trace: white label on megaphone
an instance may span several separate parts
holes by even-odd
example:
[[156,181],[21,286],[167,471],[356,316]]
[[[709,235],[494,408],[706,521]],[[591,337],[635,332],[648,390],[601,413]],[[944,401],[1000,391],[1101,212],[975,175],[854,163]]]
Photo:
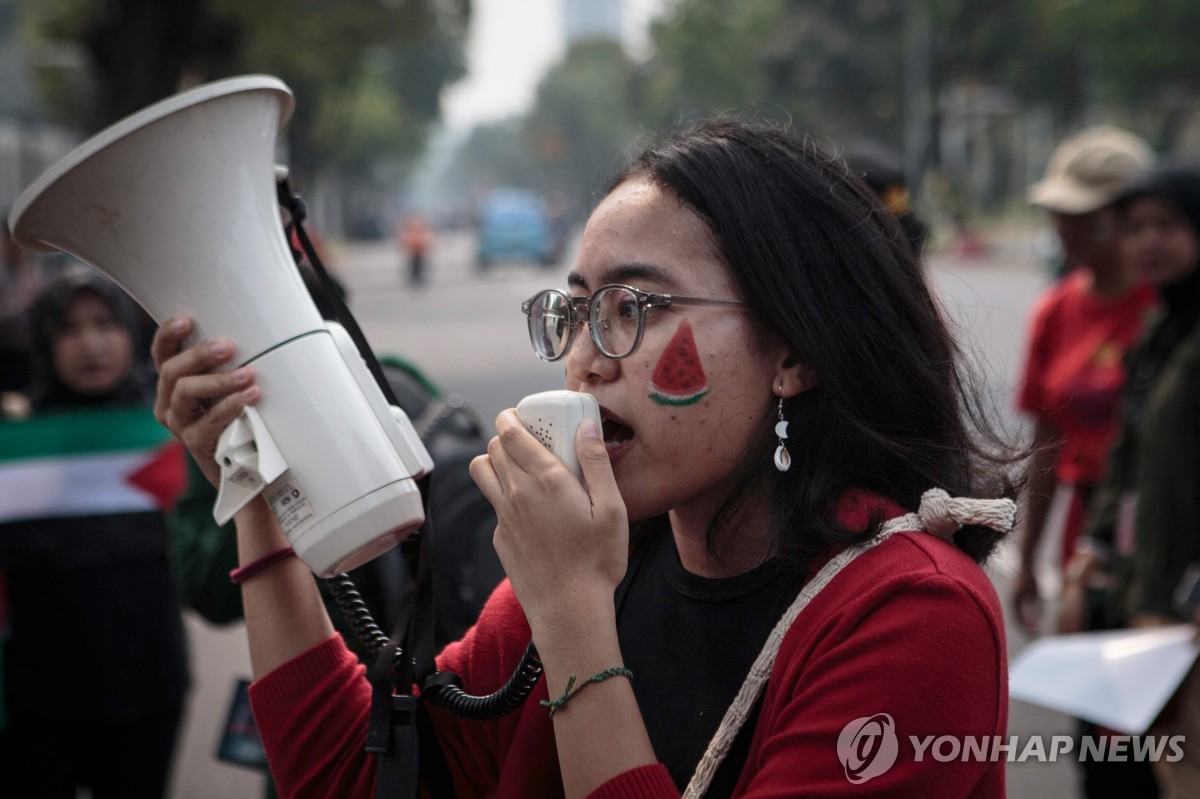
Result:
[[315,516],[315,512],[298,483],[293,480],[284,480],[279,485],[271,487],[264,495],[285,534],[290,534]]

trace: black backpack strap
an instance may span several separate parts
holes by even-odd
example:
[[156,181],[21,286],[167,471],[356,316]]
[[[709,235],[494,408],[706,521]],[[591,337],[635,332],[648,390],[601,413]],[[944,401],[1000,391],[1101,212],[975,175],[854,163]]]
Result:
[[[388,741],[386,751],[374,753],[379,756],[375,794],[378,799],[416,799],[420,782],[420,751],[417,718],[420,711],[418,697],[411,695],[393,695],[383,700],[386,704],[379,710],[388,714],[386,725]],[[375,727],[376,707],[372,707],[372,727]]]
[[[372,695],[366,750],[377,756],[376,796],[380,799],[416,799],[421,780],[422,738],[426,737],[436,749],[436,742],[420,733],[421,708],[419,699],[413,692],[418,664],[425,668],[423,652],[432,650],[432,631],[428,635],[431,643],[427,646],[421,642],[425,628],[432,629],[432,595],[429,547],[426,534],[418,533],[403,544],[410,575],[398,615],[400,621],[389,640],[389,645],[378,653],[370,672]],[[428,654],[428,668],[432,669],[432,654]]]

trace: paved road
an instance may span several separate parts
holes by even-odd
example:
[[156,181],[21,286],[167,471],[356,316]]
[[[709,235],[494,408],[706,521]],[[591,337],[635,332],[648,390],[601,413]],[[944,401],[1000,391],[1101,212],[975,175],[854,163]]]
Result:
[[[561,386],[562,368],[541,362],[530,351],[518,303],[544,287],[562,284],[565,268],[547,271],[531,265],[499,267],[482,276],[473,272],[470,237],[456,236],[440,241],[433,254],[425,287],[407,288],[400,258],[386,243],[345,245],[335,248],[331,258],[349,289],[350,305],[377,354],[399,353],[415,361],[439,384],[470,399],[487,421],[528,393]],[[977,355],[989,396],[1006,422],[1017,430],[1020,422],[1011,414],[1011,398],[1028,308],[1046,279],[1027,230],[995,231],[991,252],[984,258],[961,258],[950,248],[932,255],[928,267],[944,306],[959,328],[965,347]],[[188,616],[196,679],[171,799],[211,799],[222,797],[256,799],[262,795],[262,777],[257,772],[213,760],[218,732],[235,678],[250,672],[240,624],[220,630]],[[1015,799],[1075,796],[1073,765],[1026,762],[1009,765],[1009,795]],[[1024,737],[1033,734],[1071,734],[1070,719],[1015,701],[1010,710],[1010,733]],[[989,564],[989,572],[1004,599],[1016,559],[1010,544]],[[1028,641],[1009,625],[1010,657]],[[1047,584],[1053,583],[1052,569],[1046,569]]]

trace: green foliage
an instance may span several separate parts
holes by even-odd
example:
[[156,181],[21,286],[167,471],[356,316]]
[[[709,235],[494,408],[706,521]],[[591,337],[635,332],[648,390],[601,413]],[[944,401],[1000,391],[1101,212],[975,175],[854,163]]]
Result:
[[[168,95],[187,82],[201,82],[244,73],[268,73],[282,78],[298,96],[297,111],[287,131],[292,167],[302,170],[335,167],[352,174],[367,174],[380,158],[404,165],[420,154],[429,126],[439,118],[441,88],[464,73],[462,51],[470,16],[470,0],[266,0],[174,0],[160,4],[117,0],[22,0],[30,50],[66,43],[87,57],[77,59],[86,69],[36,68],[43,99],[56,116],[88,131]],[[81,103],[78,99],[94,86],[93,103]]]
[[446,194],[454,196],[459,203],[469,203],[490,188],[504,186],[528,188],[561,194],[575,211],[588,209],[640,131],[637,121],[641,72],[616,41],[601,39],[579,41],[544,76],[537,89],[533,107],[524,117],[476,127],[461,147],[440,182]]
[[88,110],[94,102],[95,85],[88,71],[80,69],[86,58],[83,41],[96,16],[98,5],[87,0],[18,0],[20,19],[19,30],[28,69],[45,118],[50,122],[70,128],[89,128]]
[[402,154],[419,152],[424,139],[425,125],[410,115],[402,102],[384,81],[372,76],[361,76],[357,81],[338,92],[329,92],[320,94],[313,132],[313,140],[325,154],[323,166],[343,165],[353,166],[367,164],[384,154]]
[[637,133],[635,119],[637,70],[619,43],[605,39],[578,42],[572,46],[562,61],[548,72],[537,89],[535,104],[524,124],[524,135],[542,169],[541,180],[546,188],[558,188],[566,192],[577,206],[587,207],[621,160],[622,155]]
[[709,115],[722,110],[743,107],[749,102],[768,101],[768,70],[763,66],[779,56],[778,31],[782,20],[784,0],[691,0],[680,4],[672,17],[657,22],[652,31],[655,56],[649,67],[646,109],[654,126],[661,127],[677,120]]
[[1196,35],[1200,28],[1200,5],[1191,0],[1141,0],[1134,2],[1115,0],[1096,0],[1088,2],[1062,0],[1079,35],[1091,42],[1095,77],[1095,92],[1099,101],[1128,110],[1150,127],[1149,135],[1162,150],[1174,150],[1177,146],[1181,129],[1193,112],[1195,95],[1200,89],[1200,52]]
[[1100,0],[1085,4],[1077,1],[1070,3],[1072,20],[1081,32],[1098,45],[1097,62],[1105,87],[1126,102],[1138,103],[1152,100],[1163,91],[1175,87],[1185,87],[1192,91],[1200,82],[1200,50],[1197,46],[1197,33],[1200,29],[1200,4],[1186,0],[1143,0],[1139,2]]
[[1010,0],[1001,4],[988,0],[920,0],[927,3],[932,29],[932,73],[935,90],[954,84],[989,85],[1007,91],[1027,105],[1040,105],[1050,109],[1063,126],[1069,126],[1082,116],[1084,103],[1087,43],[1074,23],[1076,0]]
[[[962,194],[961,212],[1016,194],[1039,153],[1017,151],[1041,136],[1061,136],[1101,118],[1147,134],[1163,153],[1176,149],[1200,86],[1200,50],[1193,41],[1200,26],[1200,4],[1192,0],[717,0],[677,0],[651,30],[652,53],[645,63],[631,63],[614,43],[604,48],[575,48],[544,78],[534,108],[522,119],[480,131],[469,142],[458,164],[460,176],[469,168],[486,181],[568,189],[575,198],[588,197],[624,150],[642,134],[691,119],[735,112],[793,124],[838,149],[887,150],[910,158],[949,171],[932,181],[955,185]],[[909,129],[905,126],[905,104],[929,112]]]
[[287,0],[213,0],[215,9],[246,33],[237,59],[229,68],[235,72],[268,72],[284,79],[299,96],[297,119],[290,125],[294,157],[301,167],[339,165],[353,173],[366,174],[374,160],[382,158],[407,163],[420,153],[429,127],[440,115],[440,89],[464,73],[462,50],[470,14],[469,0],[415,0],[408,2],[380,2],[376,0],[340,0],[336,3]]
[[686,119],[731,112],[751,113],[760,117],[789,121],[821,137],[878,139],[892,143],[898,140],[900,112],[901,3],[889,0],[683,0],[673,16],[656,24],[653,33],[655,56],[649,67],[647,112],[656,128]]

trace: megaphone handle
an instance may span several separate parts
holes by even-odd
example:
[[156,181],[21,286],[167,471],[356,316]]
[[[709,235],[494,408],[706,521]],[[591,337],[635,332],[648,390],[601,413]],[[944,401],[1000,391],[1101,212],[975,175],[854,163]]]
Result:
[[215,456],[222,475],[213,514],[217,522],[223,525],[248,503],[287,470],[287,464],[255,408],[246,408],[219,436]]

